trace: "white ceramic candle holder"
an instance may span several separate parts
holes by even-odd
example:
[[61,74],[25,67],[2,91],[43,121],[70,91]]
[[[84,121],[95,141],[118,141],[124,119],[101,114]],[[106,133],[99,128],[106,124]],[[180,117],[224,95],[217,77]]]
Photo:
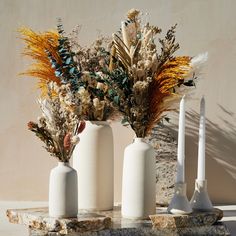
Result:
[[171,201],[167,210],[168,212],[169,213],[179,215],[185,214],[189,214],[193,211],[192,210],[191,206],[187,198],[186,193],[186,183],[178,182],[179,183],[175,183],[175,192],[174,196]]
[[207,188],[207,180],[200,180],[196,179],[195,184],[195,190],[193,194],[192,198],[190,202],[191,206],[193,210],[205,211],[209,211],[213,209],[213,207],[210,199],[208,195]]

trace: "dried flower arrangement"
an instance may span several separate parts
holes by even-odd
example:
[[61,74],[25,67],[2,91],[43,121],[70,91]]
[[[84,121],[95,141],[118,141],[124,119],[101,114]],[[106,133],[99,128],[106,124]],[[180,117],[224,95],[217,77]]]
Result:
[[155,42],[155,36],[161,32],[160,28],[152,26],[148,23],[143,24],[138,10],[131,9],[128,13],[128,19],[121,24],[121,30],[113,35],[112,43],[108,42],[103,38],[99,38],[93,45],[87,48],[81,47],[76,39],[65,35],[61,21],[58,22],[57,32],[36,33],[29,29],[24,28],[20,30],[22,37],[26,44],[24,55],[29,56],[36,61],[29,70],[22,74],[39,78],[39,86],[42,90],[42,96],[48,96],[48,85],[51,81],[58,86],[57,90],[50,90],[51,94],[59,99],[69,111],[73,112],[80,120],[103,120],[114,119],[120,114],[123,118],[123,125],[129,124],[138,137],[146,137],[155,124],[164,116],[166,112],[174,109],[176,101],[178,101],[185,88],[195,86],[195,69],[206,60],[207,55],[203,54],[197,57],[181,56],[172,56],[179,48],[179,44],[175,42],[175,25],[168,30],[164,39],[158,38],[158,43]]
[[[37,33],[27,28],[21,28],[19,31],[23,40],[26,44],[23,54],[29,57],[35,61],[28,70],[20,75],[35,77],[39,80],[38,84],[41,91],[41,99],[39,99],[40,107],[44,115],[39,118],[39,123],[29,122],[27,127],[36,134],[45,144],[46,150],[61,161],[67,162],[71,156],[76,144],[79,140],[78,134],[82,132],[86,124],[83,120],[98,121],[111,119],[117,112],[112,103],[107,97],[108,86],[100,81],[103,76],[102,68],[106,65],[105,60],[109,63],[109,53],[103,46],[104,40],[103,38],[96,40],[94,44],[89,48],[83,48],[72,38],[66,37],[61,23],[59,20],[57,31],[50,31],[42,33]],[[108,71],[108,65],[106,70]]]
[[60,89],[59,94],[61,94],[63,90],[57,86],[55,82],[50,82],[48,85],[48,94],[47,98],[41,99],[38,100],[43,115],[38,118],[38,123],[30,121],[28,124],[28,129],[36,134],[39,139],[44,142],[45,148],[51,155],[56,157],[59,161],[64,162],[68,162],[72,155],[74,149],[76,145],[79,141],[79,134],[84,130],[85,126],[85,121],[79,121],[78,117],[71,111],[66,108],[64,104],[60,101],[59,96],[53,96],[53,91],[58,91]]
[[[21,74],[24,75],[35,77],[39,79],[39,86],[42,91],[42,97],[47,96],[48,90],[48,83],[54,81],[58,86],[67,85],[66,87],[63,87],[64,93],[61,93],[60,100],[64,102],[70,110],[72,110],[81,120],[100,121],[105,121],[109,119],[113,119],[117,114],[117,110],[108,97],[108,87],[103,81],[103,77],[108,69],[107,63],[109,63],[109,52],[103,45],[105,40],[102,38],[96,40],[94,44],[88,48],[83,48],[76,42],[74,38],[70,38],[65,35],[61,21],[58,22],[57,32],[36,33],[29,29],[25,28],[19,29],[22,37],[26,44],[24,55],[29,56],[36,61],[30,69]],[[53,91],[54,96],[58,96],[57,92]]]
[[203,54],[197,57],[192,58],[188,56],[172,56],[179,48],[179,44],[175,42],[175,31],[176,25],[170,28],[167,33],[164,39],[159,39],[159,46],[155,41],[155,36],[161,32],[161,29],[148,23],[143,25],[141,19],[139,10],[131,9],[126,16],[129,18],[121,23],[121,30],[113,35],[113,45],[111,51],[111,59],[110,66],[111,76],[106,78],[111,89],[110,96],[118,107],[119,111],[123,114],[124,118],[123,123],[128,122],[138,137],[146,137],[155,124],[164,116],[166,111],[172,110],[176,101],[179,101],[180,95],[184,93],[182,87],[194,86],[196,77],[194,72],[197,67],[207,59],[207,54]]

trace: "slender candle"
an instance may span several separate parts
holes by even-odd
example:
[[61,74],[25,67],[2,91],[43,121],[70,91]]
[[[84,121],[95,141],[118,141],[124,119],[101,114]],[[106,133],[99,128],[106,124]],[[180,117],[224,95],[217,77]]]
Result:
[[178,139],[178,143],[177,162],[177,173],[176,182],[185,182],[185,170],[184,166],[185,154],[185,99],[184,101],[185,96],[183,96],[180,103],[179,120],[179,126]]
[[205,100],[203,96],[201,100],[200,111],[200,116],[199,133],[199,138],[198,155],[198,172],[197,179],[200,180],[205,180]]

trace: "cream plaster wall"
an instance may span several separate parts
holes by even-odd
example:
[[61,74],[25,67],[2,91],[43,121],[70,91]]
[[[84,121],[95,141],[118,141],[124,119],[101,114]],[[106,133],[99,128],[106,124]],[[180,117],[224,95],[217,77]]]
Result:
[[[215,202],[222,203],[236,203],[236,107],[235,103],[236,95],[235,91],[236,85],[235,75],[236,71],[236,1],[232,0],[149,0],[144,1],[86,0],[0,0],[0,200],[47,200],[49,171],[57,163],[41,148],[42,144],[26,129],[26,123],[30,120],[35,120],[39,112],[35,100],[37,96],[35,92],[35,80],[17,77],[17,73],[23,71],[29,62],[19,56],[23,45],[17,37],[16,31],[19,26],[25,25],[37,30],[44,30],[55,27],[57,17],[62,17],[66,31],[70,31],[76,24],[82,25],[81,35],[81,44],[89,43],[100,33],[109,35],[119,27],[120,21],[129,8],[134,7],[150,13],[149,20],[162,28],[164,32],[174,23],[178,23],[177,39],[181,46],[180,54],[186,54],[195,55],[200,52],[209,51],[209,60],[204,73],[204,78],[198,84],[193,100],[189,101],[187,109],[189,113],[187,131],[186,164],[186,172],[189,185],[189,194],[191,195],[196,172],[197,154],[197,132],[199,97],[205,93],[207,109],[207,129],[208,133],[207,140],[207,174],[210,195]],[[132,140],[133,132],[118,124],[114,124],[115,150],[115,200],[120,202],[122,161],[123,149]],[[174,128],[176,120],[172,119]]]

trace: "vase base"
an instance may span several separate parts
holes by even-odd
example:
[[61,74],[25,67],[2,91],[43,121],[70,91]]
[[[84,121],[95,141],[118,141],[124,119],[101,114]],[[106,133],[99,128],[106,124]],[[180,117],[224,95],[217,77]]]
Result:
[[62,219],[69,218],[77,218],[77,215],[79,214],[67,215],[50,215],[50,214],[48,215],[52,218]]
[[80,208],[78,209],[78,213],[90,212],[101,211],[112,211],[114,207],[108,207],[104,208]]
[[122,218],[133,220],[149,220],[149,218],[150,220],[149,215],[148,216],[144,216],[138,217],[130,216],[122,215]]

